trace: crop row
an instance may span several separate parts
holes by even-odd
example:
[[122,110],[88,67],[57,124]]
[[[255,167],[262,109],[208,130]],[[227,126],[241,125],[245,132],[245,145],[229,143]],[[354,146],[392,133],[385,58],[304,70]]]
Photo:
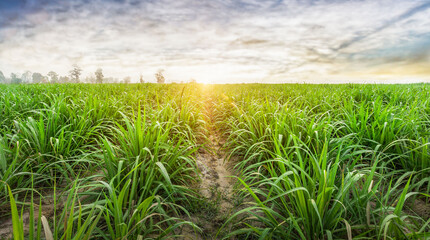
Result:
[[185,226],[198,233],[203,231],[197,222],[191,222],[189,217],[200,205],[201,197],[196,186],[200,175],[195,159],[214,133],[208,121],[214,122],[216,130],[225,141],[224,148],[228,155],[228,165],[233,166],[236,177],[234,208],[218,232],[218,237],[228,239],[415,239],[429,238],[430,226],[430,149],[430,102],[428,85],[261,85],[137,84],[133,85],[115,84],[74,84],[56,85],[0,85],[0,219],[12,218],[14,239],[143,239],[180,237]]

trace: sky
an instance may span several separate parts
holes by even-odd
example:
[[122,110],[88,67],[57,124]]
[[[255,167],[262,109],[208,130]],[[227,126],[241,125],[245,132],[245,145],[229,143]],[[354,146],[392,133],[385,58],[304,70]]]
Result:
[[154,73],[162,68],[167,82],[195,80],[206,83],[251,83],[255,82],[270,83],[343,83],[347,82],[368,83],[378,82],[387,83],[430,82],[430,0],[227,0],[115,0],[0,0],[0,71],[9,76],[11,72],[21,73],[28,70],[46,75],[51,70],[66,76],[75,63],[83,69],[83,77],[93,75],[97,68],[102,68],[105,76],[120,78],[129,76],[137,82],[141,74],[146,82],[155,81]]

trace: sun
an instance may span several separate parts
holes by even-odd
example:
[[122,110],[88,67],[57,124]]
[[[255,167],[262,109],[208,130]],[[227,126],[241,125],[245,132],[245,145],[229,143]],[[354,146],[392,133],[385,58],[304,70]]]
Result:
[[209,84],[213,84],[214,82],[212,80],[206,79],[200,79],[195,81],[198,83],[208,85]]

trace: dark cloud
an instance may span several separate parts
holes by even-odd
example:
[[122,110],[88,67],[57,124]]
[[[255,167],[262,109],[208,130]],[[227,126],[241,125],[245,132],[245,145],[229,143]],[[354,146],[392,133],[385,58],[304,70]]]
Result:
[[26,5],[26,1],[24,0],[2,0],[4,1],[0,1],[0,10],[3,12],[17,10],[24,7]]

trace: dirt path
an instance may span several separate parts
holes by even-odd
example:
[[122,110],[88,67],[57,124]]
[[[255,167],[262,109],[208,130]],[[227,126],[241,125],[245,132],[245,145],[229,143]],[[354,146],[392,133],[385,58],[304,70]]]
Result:
[[202,198],[202,203],[196,213],[192,215],[191,220],[204,231],[200,234],[190,231],[183,233],[184,239],[221,239],[222,233],[217,235],[220,228],[231,214],[233,207],[233,186],[234,182],[231,177],[233,174],[229,169],[228,164],[224,161],[227,155],[222,148],[223,141],[214,126],[215,122],[213,110],[213,104],[210,98],[205,102],[205,109],[207,117],[207,122],[208,126],[206,126],[209,140],[204,149],[201,150],[197,158],[197,165],[199,169],[201,180],[198,187],[198,190]]

